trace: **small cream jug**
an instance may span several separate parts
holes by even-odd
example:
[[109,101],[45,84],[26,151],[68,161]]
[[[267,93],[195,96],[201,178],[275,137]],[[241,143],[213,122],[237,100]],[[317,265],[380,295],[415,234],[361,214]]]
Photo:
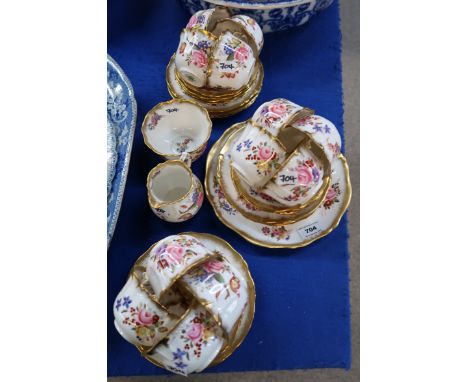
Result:
[[154,213],[160,218],[169,222],[180,222],[185,221],[193,217],[199,210],[203,202],[204,196],[203,188],[201,183],[197,176],[193,173],[188,165],[181,160],[170,160],[156,166],[149,172],[147,180],[148,201]]

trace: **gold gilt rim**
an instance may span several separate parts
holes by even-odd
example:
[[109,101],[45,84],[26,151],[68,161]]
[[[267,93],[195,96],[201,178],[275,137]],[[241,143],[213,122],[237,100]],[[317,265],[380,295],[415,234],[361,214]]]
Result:
[[[213,118],[224,117],[235,114],[240,111],[248,107],[254,102],[261,90],[263,82],[263,67],[260,63],[259,70],[259,79],[257,82],[257,86],[254,91],[248,98],[238,105],[232,108],[223,109],[217,110],[211,110],[207,107],[210,105],[205,105],[212,119]],[[183,95],[178,94],[174,89],[169,80],[170,76],[169,73],[170,67],[173,63],[173,60],[171,60],[168,65],[166,71],[166,81],[168,88],[168,90],[172,97],[180,99],[186,94],[182,92]],[[201,99],[197,101],[203,102]]]
[[156,345],[149,347],[141,345],[135,345],[135,346],[143,357],[150,362],[161,368],[166,369],[162,364],[150,357],[150,352],[154,351],[154,349],[170,336],[179,325],[188,315],[195,307],[196,305],[193,301],[187,308],[185,312],[181,315],[174,326],[169,330],[165,334],[164,338],[157,343]]
[[[211,118],[222,118],[230,116],[236,114],[241,111],[249,107],[256,99],[262,88],[264,75],[263,66],[259,61],[259,68],[258,79],[256,87],[252,94],[241,103],[232,108],[223,109],[217,110],[209,110],[208,105],[202,105],[206,107],[209,114]],[[176,99],[187,99],[183,97],[188,95],[184,93],[181,95],[176,92],[170,82],[170,75],[169,73],[174,62],[174,55],[169,62],[166,68],[166,82],[169,94]],[[203,101],[197,100],[201,103]]]
[[206,117],[208,124],[208,132],[207,136],[203,142],[194,149],[188,152],[189,154],[193,154],[207,143],[211,135],[212,131],[212,121],[208,112],[206,108],[201,105],[197,102],[192,100],[180,98],[175,98],[171,100],[159,103],[151,108],[146,114],[142,124],[141,129],[145,145],[158,155],[165,157],[177,158],[181,155],[170,153],[164,153],[159,151],[150,144],[147,136],[147,132],[145,132],[148,120],[155,111],[161,109],[167,105],[171,105],[177,103],[188,103],[200,109]]
[[[299,107],[301,108],[297,110],[291,115],[289,117],[282,125],[279,129],[280,131],[288,126],[294,127],[293,126],[294,122],[309,115],[314,115],[315,111],[314,110],[307,107]],[[304,112],[304,116],[302,116],[303,114]]]
[[193,27],[189,28],[183,28],[181,32],[181,34],[184,33],[189,33],[193,31],[202,33],[204,35],[210,39],[210,40],[214,41],[218,40],[218,37],[214,34],[210,32],[205,29],[198,27]]
[[264,217],[260,217],[256,215],[246,211],[240,209],[237,204],[226,191],[226,186],[221,173],[221,169],[223,165],[225,154],[221,152],[218,154],[218,158],[216,174],[217,180],[220,184],[224,192],[224,196],[229,203],[235,207],[238,212],[248,219],[254,221],[258,223],[272,225],[280,225],[289,224],[290,222],[289,218],[287,217],[277,220]]
[[229,32],[235,37],[242,40],[245,43],[250,46],[253,52],[256,59],[258,59],[260,52],[254,37],[251,33],[249,33],[243,24],[236,21],[231,18],[225,18],[217,20],[213,28],[214,30],[219,23],[225,23],[227,22],[235,24],[241,28],[242,32],[238,31],[234,31],[229,28],[223,29],[223,31],[219,34],[218,39],[221,39],[221,36]]
[[156,344],[151,346],[138,345],[132,344],[139,350],[141,354],[147,353],[151,351],[169,336],[186,316],[191,309],[192,305],[188,305],[184,313],[180,317],[170,312],[167,308],[163,306],[155,296],[154,293],[152,293],[143,285],[141,280],[135,271],[135,268],[142,267],[141,263],[143,259],[147,257],[151,251],[157,244],[163,240],[162,239],[150,246],[151,247],[147,250],[140,256],[138,258],[132,267],[128,276],[127,281],[131,278],[135,278],[137,282],[137,287],[143,291],[151,301],[157,305],[159,309],[163,310],[169,317],[170,319],[175,321],[174,325],[165,333],[163,338],[159,340]]
[[193,309],[194,305],[193,303],[187,307],[185,311],[181,316],[176,319],[174,324],[165,334],[164,332],[164,337],[161,339],[155,344],[151,346],[137,345],[136,346],[142,355],[144,356],[149,353],[153,351],[160,343],[167,339],[187,316]]
[[174,68],[175,78],[181,88],[185,92],[189,95],[209,104],[216,104],[222,102],[228,102],[233,100],[233,99],[241,97],[251,90],[258,79],[258,63],[256,63],[254,69],[254,73],[247,84],[236,90],[219,89],[203,87],[198,88],[185,81],[176,67]]
[[[210,55],[208,58],[206,74],[206,77],[204,83],[205,86],[208,86],[209,82],[209,78],[211,77],[212,71],[212,66],[214,62],[214,51],[218,49],[218,46],[220,42],[220,38],[222,35],[220,36],[216,36],[216,39],[211,48]],[[177,66],[176,68],[176,74],[177,72]]]
[[273,140],[282,148],[286,155],[287,151],[287,150],[283,143],[279,140],[277,136],[276,136],[267,129],[262,126],[254,121],[253,120],[252,118],[251,118],[246,121],[245,122],[252,125],[254,127],[258,129],[258,130],[266,135]]
[[144,259],[150,254],[154,247],[158,245],[163,239],[161,239],[149,247],[143,254],[139,256],[132,267],[130,271],[129,278],[133,277],[137,280],[138,284],[138,288],[142,290],[147,295],[150,300],[154,303],[161,309],[167,312],[167,314],[171,316],[175,316],[173,313],[169,312],[167,308],[160,303],[156,295],[153,293],[145,286],[135,270],[138,268],[143,268],[143,273],[147,269],[141,264]]
[[[312,200],[315,204],[311,203],[297,212],[295,212],[296,216],[292,216],[290,214],[282,218],[272,218],[260,217],[256,215],[239,208],[238,204],[234,201],[228,193],[224,190],[224,195],[228,202],[235,207],[238,212],[248,219],[258,223],[278,226],[281,225],[289,225],[305,219],[314,213],[319,208],[321,203],[325,197],[330,183],[330,177],[328,173],[324,179],[323,185],[320,190],[320,194],[316,195],[316,200]],[[221,171],[225,157],[225,152],[231,145],[232,140],[243,128],[239,126],[240,128],[229,136],[220,150],[218,156],[216,175],[218,181],[223,189],[226,190],[226,188]],[[240,193],[238,189],[243,189],[238,182],[237,174],[233,170],[231,166],[231,176],[235,187],[242,198],[243,198],[249,203],[251,198],[246,198],[244,194]],[[235,125],[245,124],[245,121]],[[279,213],[278,211],[272,210],[273,213]],[[310,209],[306,209],[306,207],[310,207]]]
[[[303,204],[296,205],[285,208],[275,208],[252,197],[249,194],[242,185],[237,172],[232,174],[233,180],[237,190],[241,196],[258,209],[262,211],[288,215],[292,215],[318,204],[315,208],[315,210],[325,197],[331,181],[331,164],[322,147],[314,141],[312,137],[308,136],[310,140],[307,142],[302,141],[289,155],[271,179],[274,180],[277,175],[291,158],[296,155],[301,146],[306,145],[314,146],[310,148],[323,164],[324,168],[323,182],[320,188],[313,197]],[[320,150],[320,154],[317,154],[316,150]]]
[[[298,109],[294,111],[291,115],[287,116],[287,119],[278,127],[275,126],[271,127],[279,132],[288,126],[291,126],[297,119],[301,119],[302,113],[308,113],[303,116],[312,115],[316,112],[309,108],[298,105],[291,101],[284,98],[277,98],[266,102],[267,104],[273,101],[277,101],[279,100],[284,101],[290,104],[293,104],[299,107]],[[253,117],[249,119],[260,128],[267,129],[259,123],[253,120]]]
[[[277,213],[281,215],[291,216],[295,217],[290,221],[293,223],[308,217],[315,212],[322,202],[330,185],[331,180],[331,176],[324,177],[324,181],[325,187],[321,187],[317,193],[310,199],[308,204],[298,209],[282,210],[276,210],[270,206],[252,198],[245,189],[241,183],[241,181],[237,174],[231,168],[231,176],[236,189],[240,196],[252,204],[259,210],[264,212]],[[303,214],[299,213],[303,212]]]
[[189,294],[190,294],[195,301],[206,310],[220,328],[222,332],[225,339],[226,345],[229,341],[229,335],[223,326],[222,321],[218,314],[213,311],[211,307],[211,303],[210,303],[203,299],[199,298],[196,294],[191,288],[191,287],[179,280],[178,286],[185,290]]
[[[217,356],[208,367],[213,366],[222,362],[230,356],[243,342],[251,327],[255,313],[255,304],[256,296],[255,285],[247,263],[241,254],[232,247],[232,245],[223,239],[215,235],[206,233],[184,232],[183,234],[194,236],[196,239],[206,238],[225,246],[231,251],[233,255],[238,261],[244,273],[244,277],[247,283],[248,297],[248,303],[249,313],[247,319],[245,328],[234,343],[229,343],[224,352],[220,351]],[[237,329],[235,334],[237,337]]]
[[[190,193],[195,189],[196,183],[195,179],[191,170],[183,161],[176,159],[178,160],[168,160],[164,162],[159,164],[149,171],[147,178],[147,184],[146,182],[148,198],[150,204],[152,208],[160,208],[168,205],[172,205],[177,203],[188,197]],[[191,180],[191,184],[189,190],[181,197],[176,200],[172,201],[168,201],[157,203],[150,191],[151,187],[151,183],[153,179],[155,173],[165,167],[170,165],[177,165],[183,167],[190,175]]]
[[204,183],[207,197],[217,217],[223,224],[237,233],[247,241],[260,246],[268,248],[287,248],[291,249],[303,247],[327,235],[335,229],[340,223],[341,219],[348,207],[352,196],[352,190],[349,173],[349,168],[345,157],[341,153],[336,157],[343,162],[345,177],[345,183],[347,191],[344,202],[335,219],[329,228],[316,237],[294,244],[273,244],[268,242],[257,240],[223,218],[222,214],[218,210],[211,194],[209,184],[211,163],[221,141],[231,134],[238,124],[235,124],[226,130],[218,140],[212,147],[208,154],[206,162],[206,171]]
[[[183,91],[189,95],[204,102],[215,104],[221,102],[228,102],[244,95],[253,88],[254,84],[258,82],[260,64],[258,60],[254,65],[253,69],[253,73],[247,84],[238,89],[230,90],[232,89],[225,89],[209,88],[207,84],[202,87],[197,87],[189,83],[180,75],[179,71],[174,63],[174,67],[175,79]],[[207,83],[211,72],[210,67],[207,71]]]
[[181,272],[171,279],[170,283],[159,293],[159,301],[163,300],[164,297],[175,284],[177,282],[186,274],[203,263],[218,256],[218,254],[214,253],[209,253],[191,264],[188,266]]
[[[255,35],[248,30],[244,25],[245,24],[242,23],[247,21],[244,20],[240,17],[238,16],[243,16],[251,18],[249,16],[237,14],[230,17],[229,19],[234,21],[238,24],[242,26],[245,32],[250,35],[252,39],[255,43],[255,45],[259,54],[262,49],[264,44],[264,35],[262,31],[262,38],[260,42],[258,47],[255,39]],[[242,22],[238,22],[235,20],[242,20],[244,21]]]
[[[330,177],[326,180],[327,184],[327,189],[321,190],[316,202],[307,209],[305,208],[297,212],[293,215],[282,215],[285,216],[281,219],[272,219],[257,217],[259,216],[255,215],[253,220],[250,216],[246,216],[246,212],[239,209],[237,204],[230,201],[225,192],[225,196],[229,203],[234,205],[237,211],[249,219],[259,223],[277,226],[294,224],[307,218],[315,212],[320,206],[322,202],[326,195],[330,181]],[[239,179],[237,178],[233,180],[236,190],[238,190],[241,186],[236,183]],[[234,175],[231,167],[231,176],[236,176]],[[243,198],[245,197],[242,194],[239,195]]]

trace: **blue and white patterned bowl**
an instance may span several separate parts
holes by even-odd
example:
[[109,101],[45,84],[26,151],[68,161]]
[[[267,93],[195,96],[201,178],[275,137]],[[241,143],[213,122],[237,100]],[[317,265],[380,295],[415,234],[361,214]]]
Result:
[[230,8],[233,13],[238,14],[242,14],[254,18],[261,27],[264,33],[278,31],[301,25],[305,23],[316,13],[326,8],[332,4],[334,0],[236,0],[180,0],[192,14],[201,9],[207,9],[218,5]]
[[132,85],[119,65],[108,55],[107,60],[107,162],[107,178],[107,241],[108,247],[112,237],[118,217],[124,191],[130,159],[137,114],[137,108]]

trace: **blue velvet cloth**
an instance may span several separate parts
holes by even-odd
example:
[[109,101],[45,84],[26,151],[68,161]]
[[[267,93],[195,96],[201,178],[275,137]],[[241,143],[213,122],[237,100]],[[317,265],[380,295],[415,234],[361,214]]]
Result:
[[[165,82],[166,65],[178,45],[180,31],[190,17],[178,1],[145,1],[118,0],[108,3],[108,53],[120,64],[133,84],[138,106],[138,117],[127,183],[118,223],[108,253],[108,376],[147,375],[168,373],[143,359],[135,348],[120,337],[113,325],[112,305],[116,295],[125,282],[131,265],[150,245],[168,235],[186,231],[210,232],[226,240],[243,255],[249,266],[256,286],[256,311],[252,327],[243,344],[223,363],[206,371],[213,372],[321,368],[349,368],[351,364],[347,234],[347,220],[343,219],[337,229],[327,236],[304,248],[292,250],[263,248],[251,244],[223,225],[216,217],[209,202],[205,200],[202,209],[193,219],[183,223],[167,223],[156,217],[148,206],[145,183],[148,171],[162,160],[144,145],[140,127],[145,114],[155,104],[170,99]],[[228,119],[215,119],[209,147],[215,142],[223,131],[232,124],[249,118],[260,104],[273,98],[282,97],[312,108],[319,114],[334,122],[343,136],[343,121],[339,17],[337,1],[330,8],[317,15],[304,26],[279,33],[266,35],[261,57],[265,70],[264,88],[252,107]],[[207,151],[193,166],[194,171],[203,182]]]

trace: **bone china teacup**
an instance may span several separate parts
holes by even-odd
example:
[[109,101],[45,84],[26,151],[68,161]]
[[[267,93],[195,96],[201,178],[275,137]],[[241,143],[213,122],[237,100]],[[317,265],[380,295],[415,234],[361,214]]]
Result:
[[185,221],[193,217],[199,210],[203,202],[204,196],[203,188],[199,179],[183,161],[179,160],[170,160],[158,165],[149,172],[147,180],[148,200],[154,213],[160,218],[169,222],[180,222]]
[[238,173],[248,184],[257,189],[263,187],[274,175],[280,168],[286,156],[286,151],[282,143],[274,136],[266,130],[250,124],[248,124],[242,133],[233,145],[233,149],[231,153],[232,165]]
[[216,255],[211,253],[201,242],[192,236],[184,234],[169,236],[162,240],[151,250],[146,267],[146,275],[156,297],[159,301],[163,300],[164,295],[169,291],[171,286],[182,276],[191,269]]
[[186,152],[192,162],[199,158],[203,153],[205,149],[212,130],[212,122],[206,109],[191,100],[173,99],[173,100],[160,103],[155,106],[147,113],[142,126],[142,131],[145,143],[151,150],[169,160],[179,159],[182,154]]
[[222,326],[226,333],[231,334],[243,311],[246,305],[248,296],[247,283],[239,270],[224,258],[215,258],[206,261],[199,267],[194,268],[182,277],[182,284],[212,313]]
[[132,276],[128,280],[124,287],[119,293],[114,303],[113,311],[114,313],[114,324],[117,330],[126,340],[135,345],[154,346],[167,336],[165,333],[173,329],[178,322],[178,319],[153,301],[149,297],[143,290],[139,289],[137,279]]
[[166,369],[185,376],[194,372],[200,372],[210,365],[222,348],[225,343],[225,339],[221,329],[207,311],[202,306],[198,305],[193,307],[176,328],[169,335],[167,341],[156,348],[148,356],[154,359],[163,365]]
[[324,168],[320,160],[314,154],[306,143],[302,144],[292,153],[283,166],[266,186],[263,192],[284,205],[291,207],[301,206],[305,205],[310,198],[319,191],[324,180]]

